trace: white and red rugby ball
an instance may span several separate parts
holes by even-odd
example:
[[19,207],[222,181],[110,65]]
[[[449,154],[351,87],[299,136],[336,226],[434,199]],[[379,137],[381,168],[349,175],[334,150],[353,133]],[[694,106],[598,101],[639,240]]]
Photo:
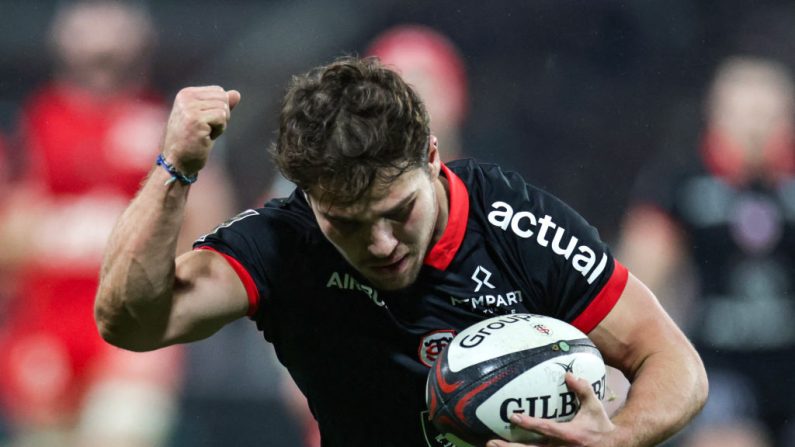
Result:
[[531,314],[512,314],[487,319],[473,325],[456,335],[434,363],[429,373],[426,390],[426,398],[430,422],[456,446],[482,445],[490,439],[501,438],[511,441],[530,442],[542,439],[538,434],[519,429],[511,424],[509,419],[512,414],[517,413],[560,421],[567,421],[573,418],[580,406],[576,397],[565,384],[564,376],[567,371],[590,382],[597,396],[603,400],[605,392],[605,366],[599,351],[584,333],[565,322],[549,317]]

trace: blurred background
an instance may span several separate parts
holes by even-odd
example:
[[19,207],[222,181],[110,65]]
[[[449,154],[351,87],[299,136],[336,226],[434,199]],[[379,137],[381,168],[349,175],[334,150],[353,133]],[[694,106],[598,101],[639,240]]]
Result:
[[[183,245],[239,210],[254,207],[286,190],[265,152],[273,140],[281,97],[290,76],[345,54],[375,54],[402,71],[428,102],[443,158],[470,157],[504,165],[569,203],[589,220],[629,267],[648,283],[708,357],[715,407],[671,444],[692,446],[795,446],[789,400],[795,356],[795,335],[790,318],[795,312],[795,200],[792,126],[795,118],[791,71],[795,65],[795,4],[787,0],[553,1],[273,1],[0,1],[0,313],[0,386],[3,390],[0,445],[279,446],[318,445],[310,417],[266,344],[249,321],[234,323],[207,341],[146,357],[125,355],[98,344],[87,319],[104,236],[154,159],[170,102],[181,87],[214,83],[241,91],[243,99],[194,192]],[[701,334],[697,327],[709,324],[743,329],[741,334]],[[766,377],[732,367],[733,363],[775,365]],[[686,211],[725,203],[715,215],[694,217]],[[696,181],[718,184],[682,197]],[[716,259],[735,262],[712,270],[702,267]]]

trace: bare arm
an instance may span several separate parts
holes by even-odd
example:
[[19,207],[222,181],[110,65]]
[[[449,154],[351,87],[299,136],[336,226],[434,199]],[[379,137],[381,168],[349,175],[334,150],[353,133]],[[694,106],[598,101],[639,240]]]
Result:
[[[673,435],[694,417],[705,403],[707,394],[707,378],[701,359],[687,339],[661,307],[652,293],[634,276],[630,275],[627,285],[619,301],[605,319],[589,335],[602,353],[607,363],[621,370],[630,380],[632,384],[625,406],[610,420],[589,384],[568,374],[566,383],[578,396],[582,408],[571,422],[562,423],[519,415],[514,422],[524,428],[542,433],[555,440],[554,445],[573,446],[628,447],[654,446]],[[493,446],[520,446],[521,444],[496,441]]]
[[[209,252],[189,252],[175,260],[179,230],[183,222],[187,197],[190,186],[168,181],[171,176],[163,169],[158,167],[152,171],[139,192],[117,223],[110,237],[100,275],[100,283],[95,302],[95,317],[100,334],[109,342],[122,348],[139,351],[150,350],[176,343],[199,339],[208,336],[229,322],[244,315],[248,305],[245,289],[233,270],[220,255]],[[239,101],[240,95],[234,91],[227,92],[219,87],[186,88],[177,95],[164,138],[164,154],[167,160],[183,173],[196,173],[204,166],[215,137],[226,127],[232,107]]]
[[599,326],[588,335],[600,349],[608,363],[622,370],[632,384],[626,404],[613,418],[616,429],[607,445],[636,446],[656,445],[677,432],[698,413],[706,401],[708,389],[706,372],[698,354],[688,340],[662,308],[650,290],[630,273],[627,286],[617,305]]

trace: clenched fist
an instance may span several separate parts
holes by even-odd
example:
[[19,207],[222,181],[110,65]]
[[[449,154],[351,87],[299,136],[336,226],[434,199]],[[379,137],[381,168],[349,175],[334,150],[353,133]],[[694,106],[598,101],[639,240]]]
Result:
[[176,96],[165,133],[162,147],[164,158],[183,174],[190,175],[197,173],[205,164],[207,160],[215,139],[223,133],[231,117],[231,110],[239,103],[241,96],[239,92],[235,90],[226,91],[221,86],[204,86],[183,88]]

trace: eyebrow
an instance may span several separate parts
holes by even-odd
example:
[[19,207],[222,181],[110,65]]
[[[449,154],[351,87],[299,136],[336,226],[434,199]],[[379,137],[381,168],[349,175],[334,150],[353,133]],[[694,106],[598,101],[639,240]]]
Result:
[[[396,213],[402,211],[403,208],[407,206],[416,199],[417,193],[416,191],[409,195],[404,198],[394,206],[383,212],[379,214],[382,216],[388,216]],[[342,222],[357,222],[357,219],[352,219],[347,217],[339,216],[325,212],[320,213],[327,219]]]

